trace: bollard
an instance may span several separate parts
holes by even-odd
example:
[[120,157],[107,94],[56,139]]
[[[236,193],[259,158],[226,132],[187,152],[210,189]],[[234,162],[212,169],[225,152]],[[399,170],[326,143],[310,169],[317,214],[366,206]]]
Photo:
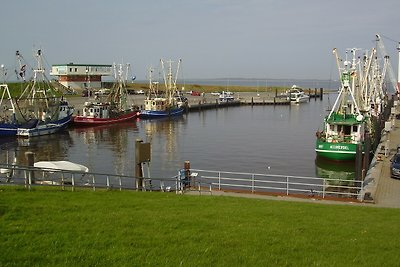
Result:
[[386,144],[384,153],[385,157],[388,157],[389,155],[389,148],[390,140],[388,140],[390,139],[386,140]]

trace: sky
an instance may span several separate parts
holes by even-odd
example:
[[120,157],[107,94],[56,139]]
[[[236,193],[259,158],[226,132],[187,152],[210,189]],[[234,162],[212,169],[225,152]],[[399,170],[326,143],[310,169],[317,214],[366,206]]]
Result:
[[400,36],[400,0],[331,1],[317,0],[165,0],[115,0],[111,1],[101,0],[44,0],[26,1],[2,0],[0,12],[0,63],[10,70],[16,68],[15,51],[19,50],[27,61],[34,65],[33,52],[42,49],[47,65],[72,63],[80,64],[97,64],[130,63],[134,77],[141,80],[146,80],[149,67],[158,67],[160,59],[177,61],[182,59],[179,77],[186,79],[250,78],[265,79],[337,79],[338,73],[332,51],[335,47],[343,57],[346,49],[354,47],[370,51],[375,45],[375,34],[380,34],[397,73],[398,56],[396,49]]

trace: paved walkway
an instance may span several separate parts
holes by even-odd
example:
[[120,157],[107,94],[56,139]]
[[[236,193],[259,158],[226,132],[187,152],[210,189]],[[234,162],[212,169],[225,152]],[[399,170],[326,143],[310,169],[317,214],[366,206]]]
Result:
[[[366,181],[371,181],[366,188],[366,192],[370,192],[372,199],[376,206],[387,207],[400,208],[400,180],[391,178],[390,169],[390,161],[396,152],[397,150],[397,146],[400,145],[400,121],[395,119],[393,115],[390,121],[393,123],[392,130],[384,134],[378,147],[376,155],[371,164],[371,167],[366,177]],[[400,114],[400,104],[396,108],[396,114]]]

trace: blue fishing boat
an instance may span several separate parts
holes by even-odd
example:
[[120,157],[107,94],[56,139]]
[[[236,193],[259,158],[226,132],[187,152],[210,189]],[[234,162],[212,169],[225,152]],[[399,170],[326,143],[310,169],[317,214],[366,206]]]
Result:
[[3,82],[0,86],[0,96],[1,94],[0,103],[1,112],[0,115],[0,137],[11,136],[16,136],[17,132],[17,128],[20,126],[20,122],[17,119],[15,113],[16,112],[15,108],[14,101],[11,96],[9,88],[5,81],[6,71],[4,65],[1,65],[1,69],[0,69]]
[[177,87],[176,82],[181,60],[178,61],[177,69],[176,74],[173,80],[172,67],[172,61],[169,61],[168,74],[165,73],[164,63],[161,58],[161,66],[163,70],[165,86],[165,91],[162,92],[162,95],[158,90],[158,82],[153,82],[151,76],[152,78],[152,69],[150,69],[149,74],[149,88],[150,88],[148,96],[144,102],[144,108],[140,112],[140,118],[160,118],[174,116],[178,116],[183,114],[185,110],[185,106],[174,97],[177,91]]
[[45,74],[41,50],[38,50],[36,56],[38,68],[33,70],[33,79],[28,84],[16,102],[16,107],[26,122],[18,126],[16,136],[28,137],[46,135],[55,133],[65,128],[69,123],[71,121],[74,108],[70,106],[62,94],[53,87]]

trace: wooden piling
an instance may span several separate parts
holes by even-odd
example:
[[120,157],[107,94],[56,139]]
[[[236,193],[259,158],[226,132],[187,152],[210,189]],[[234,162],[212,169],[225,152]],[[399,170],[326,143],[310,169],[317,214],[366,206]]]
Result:
[[369,133],[366,133],[365,140],[363,161],[363,165],[362,180],[364,180],[366,173],[369,168],[370,157],[371,145],[371,139]]
[[361,181],[362,179],[362,167],[363,155],[362,144],[357,144],[356,150],[355,167],[355,180],[357,181]]
[[136,186],[136,190],[139,191],[143,189],[143,173],[140,158],[140,145],[143,141],[140,139],[136,139],[135,146],[135,168]]
[[[25,158],[26,156],[28,166],[33,168],[34,166],[34,159],[35,153],[28,151],[29,152],[25,152]],[[28,171],[28,176],[26,178],[25,184],[29,186],[35,182],[35,177],[33,169]]]
[[187,185],[189,188],[191,184],[190,177],[191,176],[190,169],[190,161],[185,161],[184,164],[185,175],[185,179],[188,183]]

